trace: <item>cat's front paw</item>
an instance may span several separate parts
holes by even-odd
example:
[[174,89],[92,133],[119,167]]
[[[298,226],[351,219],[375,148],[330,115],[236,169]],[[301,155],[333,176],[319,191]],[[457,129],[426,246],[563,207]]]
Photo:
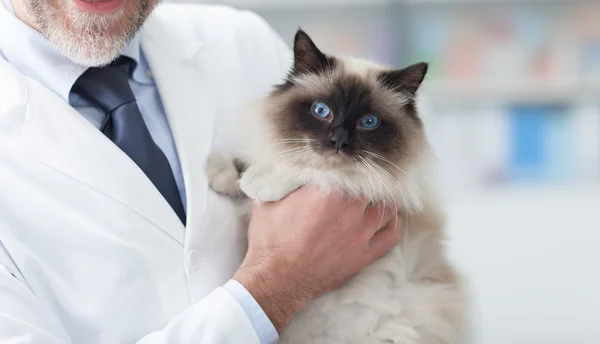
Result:
[[243,173],[240,182],[240,187],[244,194],[245,194],[252,199],[261,202],[274,202],[280,200],[301,186],[299,182],[293,180],[277,178],[270,173],[260,172],[255,172],[251,169]]
[[238,183],[239,177],[239,173],[235,166],[233,158],[225,154],[218,152],[212,152],[209,156],[206,163],[206,171],[209,184],[214,191],[231,196],[235,196],[239,194],[239,188]]

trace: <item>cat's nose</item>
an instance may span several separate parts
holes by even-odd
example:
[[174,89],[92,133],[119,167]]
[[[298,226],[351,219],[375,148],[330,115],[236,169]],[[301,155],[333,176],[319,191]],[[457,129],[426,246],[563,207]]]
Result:
[[342,149],[348,146],[349,144],[349,143],[341,141],[342,142],[339,142],[333,139],[331,139],[330,142],[333,147],[337,149]]
[[340,149],[346,148],[350,143],[350,137],[349,133],[346,129],[340,128],[335,128],[330,134],[329,136],[330,142],[332,146],[333,147],[339,150]]

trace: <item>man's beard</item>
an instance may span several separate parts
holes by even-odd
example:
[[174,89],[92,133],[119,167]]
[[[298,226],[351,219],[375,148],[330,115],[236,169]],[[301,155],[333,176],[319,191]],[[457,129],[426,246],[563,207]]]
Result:
[[142,0],[137,4],[133,13],[128,13],[129,9],[125,6],[115,13],[105,14],[88,13],[68,8],[60,8],[61,3],[54,7],[54,1],[42,0],[27,0],[26,3],[28,12],[34,19],[39,31],[50,41],[61,54],[78,64],[89,67],[107,65],[118,57],[123,48],[127,45],[140,29],[157,1],[149,0]]

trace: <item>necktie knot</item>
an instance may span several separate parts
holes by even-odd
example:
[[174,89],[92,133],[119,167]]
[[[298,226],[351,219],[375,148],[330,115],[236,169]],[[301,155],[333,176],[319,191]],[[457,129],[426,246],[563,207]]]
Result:
[[132,68],[134,61],[126,57],[122,56],[109,65],[102,67],[94,67],[90,68],[79,77],[72,88],[72,92],[81,96],[87,99],[94,99],[99,107],[107,114],[112,112],[123,105],[135,101],[135,97],[129,84],[129,73]]

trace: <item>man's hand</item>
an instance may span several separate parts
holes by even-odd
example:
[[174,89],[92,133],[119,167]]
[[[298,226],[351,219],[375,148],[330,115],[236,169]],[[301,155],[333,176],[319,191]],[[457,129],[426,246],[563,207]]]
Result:
[[397,217],[393,207],[369,206],[366,201],[351,199],[338,193],[325,194],[313,187],[306,187],[294,192],[279,202],[255,204],[249,229],[249,250],[241,267],[233,278],[246,287],[263,309],[280,333],[288,324],[296,313],[311,300],[338,287],[393,248],[400,240]]

